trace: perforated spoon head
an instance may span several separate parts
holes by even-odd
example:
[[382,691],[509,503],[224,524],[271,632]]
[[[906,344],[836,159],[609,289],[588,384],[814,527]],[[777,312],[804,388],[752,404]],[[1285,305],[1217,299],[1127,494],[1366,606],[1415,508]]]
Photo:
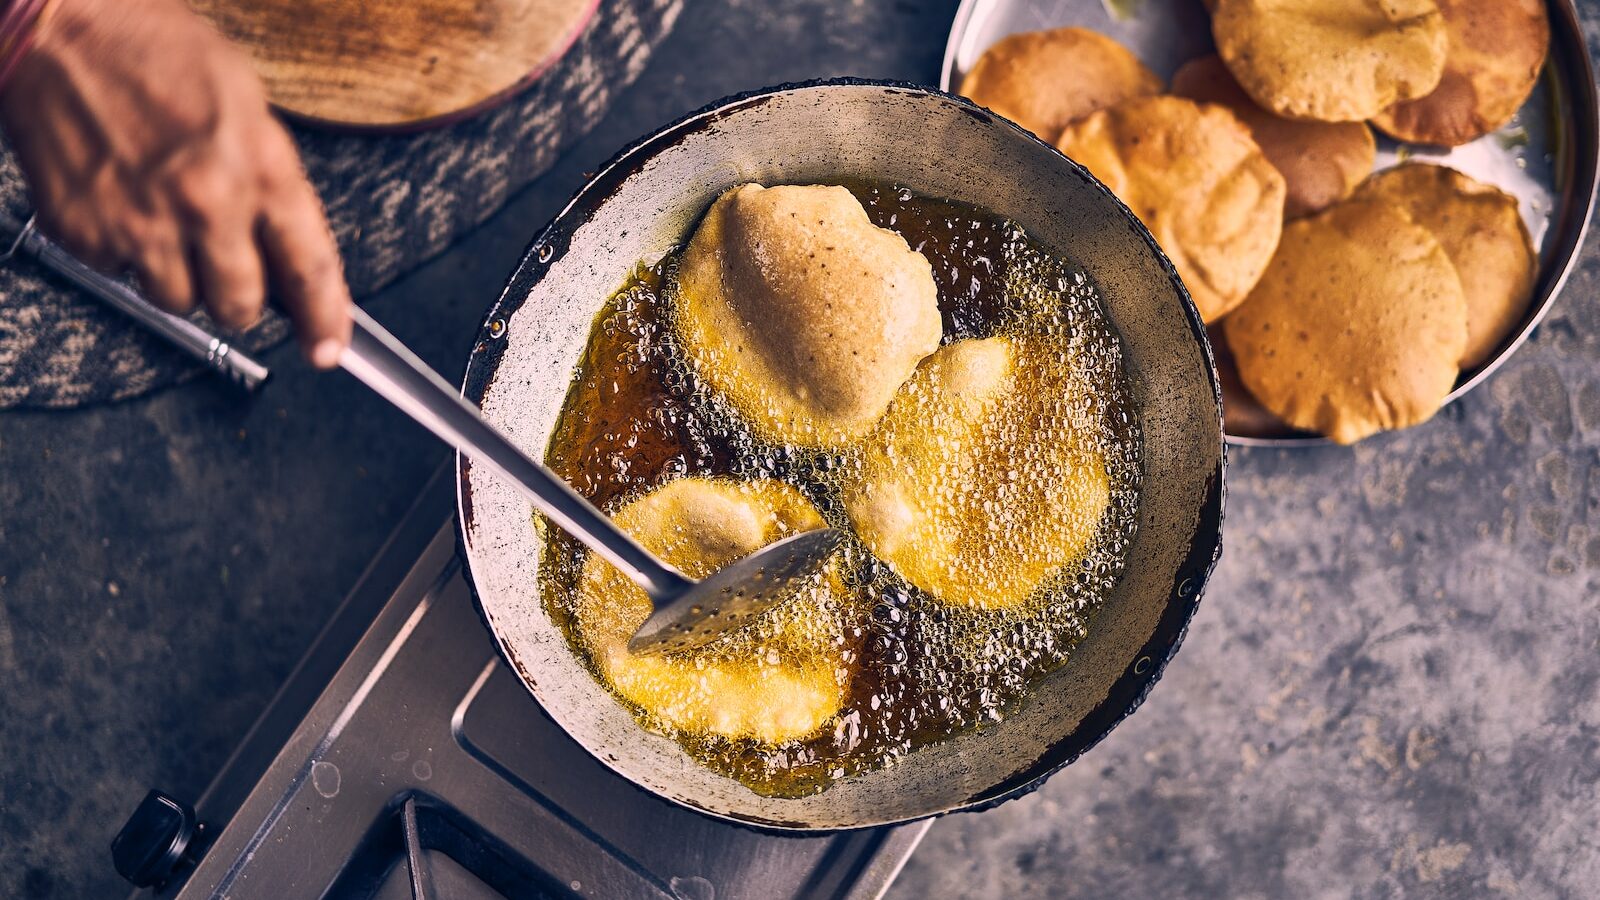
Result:
[[748,625],[760,613],[791,598],[815,579],[842,539],[838,532],[830,529],[820,529],[791,536],[766,547],[723,568],[671,598],[655,598],[655,609],[628,643],[631,653],[663,653],[689,650],[707,644],[726,633]]

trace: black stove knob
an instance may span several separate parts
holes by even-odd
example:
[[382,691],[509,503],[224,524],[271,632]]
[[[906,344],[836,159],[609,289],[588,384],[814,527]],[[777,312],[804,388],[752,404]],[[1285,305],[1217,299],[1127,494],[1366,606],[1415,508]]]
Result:
[[158,887],[166,882],[195,849],[195,838],[203,827],[198,821],[193,808],[159,791],[151,790],[113,841],[111,847],[115,867],[123,877],[138,887]]

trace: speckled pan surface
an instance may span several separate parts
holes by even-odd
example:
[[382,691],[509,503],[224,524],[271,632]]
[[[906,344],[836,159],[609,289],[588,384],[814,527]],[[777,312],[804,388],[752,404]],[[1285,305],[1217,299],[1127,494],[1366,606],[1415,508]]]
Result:
[[[1548,0],[1552,43],[1543,78],[1511,123],[1500,131],[1455,149],[1401,144],[1379,134],[1378,170],[1408,159],[1447,165],[1517,196],[1541,261],[1532,305],[1497,353],[1479,367],[1463,371],[1446,403],[1453,402],[1484,381],[1525,342],[1559,294],[1582,242],[1595,197],[1597,158],[1600,154],[1600,122],[1594,72],[1573,0]],[[1200,0],[962,0],[947,43],[940,86],[953,91],[987,47],[1010,33],[1071,25],[1103,32],[1126,45],[1161,77],[1168,80],[1183,62],[1214,51],[1208,16]],[[1275,431],[1228,434],[1230,443],[1290,447],[1328,443],[1320,436],[1285,428]],[[1232,387],[1225,391],[1225,401],[1233,402]]]
[[1220,548],[1223,490],[1220,393],[1199,319],[1168,262],[1130,213],[1082,169],[1019,129],[957,98],[909,85],[833,80],[734,97],[690,116],[625,151],[596,176],[538,238],[487,318],[466,374],[465,394],[527,451],[542,456],[595,315],[639,260],[658,260],[681,242],[717,194],[738,182],[813,183],[849,178],[886,179],[927,195],[957,199],[1010,215],[1045,244],[1080,263],[1098,284],[1125,343],[1144,436],[1145,485],[1127,573],[1069,663],[1046,679],[1031,702],[994,727],[931,746],[890,768],[847,779],[808,799],[768,799],[693,762],[675,742],[647,731],[582,668],[540,602],[536,586],[540,543],[527,503],[491,475],[459,465],[462,546],[481,611],[506,657],[548,713],[597,758],[645,789],[702,812],[760,827],[787,829],[845,829],[897,822],[996,802],[1025,791],[1090,747],[1138,705],[1181,640]]

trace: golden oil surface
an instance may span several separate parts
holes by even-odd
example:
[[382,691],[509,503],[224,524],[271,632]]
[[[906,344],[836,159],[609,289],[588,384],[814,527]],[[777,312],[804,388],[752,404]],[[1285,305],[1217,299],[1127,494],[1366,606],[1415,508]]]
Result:
[[[849,598],[836,626],[849,671],[843,707],[818,733],[777,744],[675,731],[640,708],[633,709],[643,726],[671,735],[701,763],[769,796],[805,796],[853,773],[887,765],[936,740],[998,722],[1027,699],[1039,679],[1065,662],[1120,576],[1136,519],[1141,467],[1140,441],[1119,339],[1093,286],[1078,268],[1043,248],[1012,222],[981,210],[880,183],[846,182],[877,225],[895,230],[931,261],[937,286],[946,342],[1002,335],[1047,351],[1026,354],[1028,365],[1061,367],[1060,377],[1018,380],[1031,385],[1077,384],[1070,396],[1044,398],[1044,433],[1098,453],[1109,480],[1109,505],[1081,560],[1057,573],[1021,603],[992,609],[972,598],[934,598],[905,581],[854,537],[841,503],[841,486],[860,470],[859,454],[812,451],[762,442],[696,380],[671,332],[674,257],[641,267],[599,313],[548,450],[548,463],[589,499],[610,510],[677,477],[775,478],[799,488],[848,539],[839,559]],[[570,646],[600,676],[573,629],[576,590],[585,555],[579,544],[551,528],[539,587],[548,610],[566,633]],[[1033,470],[1027,476],[1045,479],[1063,474]]]

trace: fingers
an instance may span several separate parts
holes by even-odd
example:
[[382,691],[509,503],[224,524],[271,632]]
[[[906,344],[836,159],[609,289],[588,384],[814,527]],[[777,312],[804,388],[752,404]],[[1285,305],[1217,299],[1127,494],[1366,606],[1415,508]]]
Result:
[[350,303],[337,252],[317,196],[305,178],[293,141],[271,113],[264,88],[249,58],[180,2],[145,3],[123,16],[122,3],[62,3],[56,19],[15,74],[26,101],[0,103],[0,120],[38,205],[41,227],[90,264],[113,275],[134,269],[153,302],[179,313],[202,301],[218,324],[242,329],[257,321],[270,285],[290,315],[308,356],[320,366],[334,366],[350,335]]
[[260,318],[265,296],[264,275],[260,249],[248,222],[242,222],[223,228],[213,228],[192,244],[190,253],[196,282],[212,318],[224,327],[241,331],[252,327]]
[[92,204],[86,202],[68,203],[52,203],[47,199],[41,202],[38,215],[41,229],[53,237],[85,263],[104,272],[114,272],[127,261],[118,258],[112,249],[104,228]]
[[186,314],[194,308],[194,288],[186,255],[176,231],[145,236],[137,252],[132,266],[146,295],[159,307],[174,314]]
[[87,224],[85,220],[64,219],[60,236],[64,246],[89,265],[114,276],[119,276],[132,269],[144,294],[159,308],[174,314],[188,314],[195,306],[195,288],[182,235],[174,221],[129,213],[120,222]]
[[[249,102],[236,102],[217,115],[206,132],[173,137],[167,148],[115,164],[91,155],[81,170],[58,171],[60,160],[45,153],[44,175],[37,179],[41,226],[89,264],[112,275],[134,270],[151,301],[169,312],[185,314],[201,301],[219,326],[244,330],[258,322],[269,288],[291,320],[306,358],[322,369],[335,367],[351,333],[351,303],[337,248],[318,197],[305,175],[291,137],[271,116],[257,87],[243,92]],[[246,88],[257,84],[246,68]]]
[[254,233],[259,196],[254,187],[247,156],[215,147],[213,151],[187,164],[170,164],[160,197],[151,202],[152,207],[172,210],[184,231],[191,276],[200,297],[214,321],[227,328],[242,330],[257,323],[265,296],[263,268]]
[[293,177],[279,184],[264,208],[258,235],[271,275],[274,292],[290,316],[303,352],[313,365],[325,369],[335,367],[351,336],[350,296],[344,280],[338,250],[315,191],[296,168]]

